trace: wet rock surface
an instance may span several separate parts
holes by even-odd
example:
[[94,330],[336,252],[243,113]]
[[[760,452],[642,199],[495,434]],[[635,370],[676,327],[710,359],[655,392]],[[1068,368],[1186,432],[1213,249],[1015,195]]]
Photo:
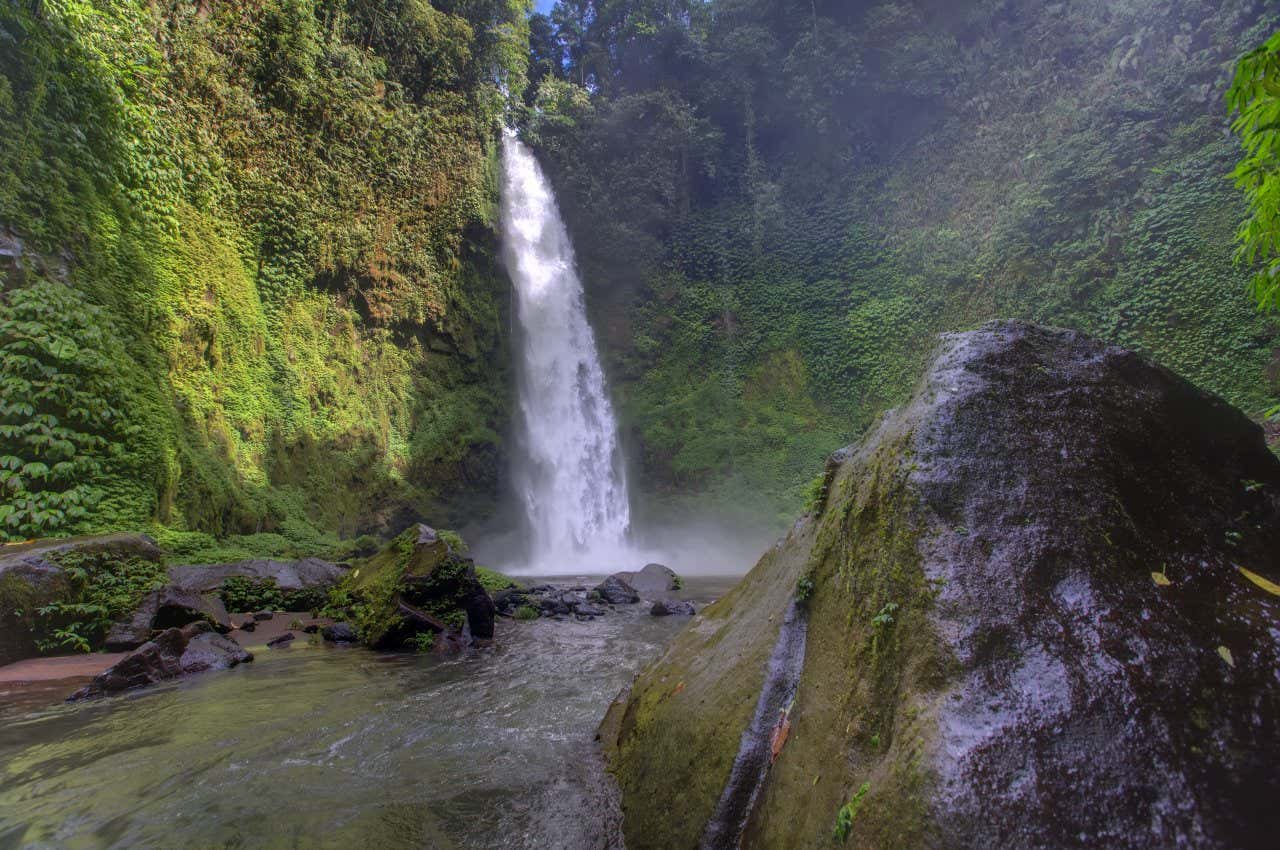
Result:
[[607,615],[618,604],[629,605],[639,601],[638,595],[632,600],[633,592],[618,591],[613,598],[629,600],[613,604],[599,589],[609,583],[608,578],[605,583],[594,589],[589,589],[584,585],[568,585],[540,584],[525,588],[520,587],[505,589],[494,594],[493,598],[498,614],[506,617],[531,618],[529,611],[537,615],[554,619],[567,619],[588,620]]
[[320,631],[322,638],[326,641],[336,643],[357,643],[360,639],[354,627],[347,623],[343,622],[339,622],[331,625],[322,627]]
[[605,601],[611,604],[634,604],[640,602],[640,594],[626,580],[618,575],[611,575],[594,588],[595,592]]
[[89,684],[72,695],[71,701],[108,695],[195,673],[226,669],[253,660],[253,656],[233,641],[213,631],[206,621],[198,621],[180,628],[169,628],[141,646],[107,670],[95,677]]
[[670,599],[661,599],[654,602],[649,613],[653,616],[691,616],[697,613],[692,603],[680,600]]
[[[892,413],[829,465],[818,513],[799,524],[729,596],[707,609],[611,709],[600,731],[622,790],[627,846],[633,849],[697,845],[727,784],[750,714],[741,707],[764,687],[764,662],[790,598],[805,597],[810,625],[803,672],[758,795],[738,824],[742,847],[825,847],[843,816],[846,847],[1270,847],[1280,827],[1280,771],[1280,599],[1267,586],[1280,581],[1280,462],[1266,448],[1261,429],[1243,414],[1137,355],[1075,333],[1005,321],[946,338],[910,404]],[[706,833],[705,847],[739,846],[724,829]]]

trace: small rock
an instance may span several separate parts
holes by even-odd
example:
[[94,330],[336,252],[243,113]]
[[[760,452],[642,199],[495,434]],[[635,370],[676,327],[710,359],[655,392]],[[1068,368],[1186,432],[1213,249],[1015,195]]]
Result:
[[349,624],[344,622],[340,622],[321,628],[321,634],[324,640],[336,643],[353,643],[358,642],[358,636],[355,629]]
[[320,627],[317,623],[310,623],[303,627],[302,631],[306,634],[314,634],[320,631]]
[[591,618],[602,616],[606,613],[604,609],[586,602],[579,602],[574,608],[575,613],[579,615]]
[[634,604],[640,601],[639,595],[631,585],[616,575],[607,578],[599,585],[595,589],[604,600],[611,604]]
[[297,637],[291,632],[287,632],[268,641],[267,646],[271,648],[276,648],[290,644]]
[[654,616],[667,616],[671,615],[686,616],[694,615],[696,612],[693,604],[682,600],[666,599],[654,601],[649,613]]
[[255,632],[257,625],[256,620],[250,619],[242,623],[239,627],[240,630],[246,632]]
[[540,600],[540,605],[543,612],[549,615],[565,615],[572,612],[573,606],[562,597],[547,597]]
[[256,621],[268,621],[273,619],[274,613],[270,611],[261,611],[253,614],[253,619]]

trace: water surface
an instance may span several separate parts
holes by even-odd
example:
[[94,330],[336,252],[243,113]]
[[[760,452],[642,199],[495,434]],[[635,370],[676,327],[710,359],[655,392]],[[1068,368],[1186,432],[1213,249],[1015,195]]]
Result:
[[[688,620],[650,617],[645,606],[630,606],[591,622],[500,622],[497,646],[450,659],[332,647],[300,640],[287,650],[259,649],[254,663],[92,703],[56,706],[35,711],[0,704],[0,848],[597,848],[610,846],[616,835],[617,813],[604,781],[593,739],[595,727],[617,692]],[[721,592],[731,580],[691,583],[703,598]]]

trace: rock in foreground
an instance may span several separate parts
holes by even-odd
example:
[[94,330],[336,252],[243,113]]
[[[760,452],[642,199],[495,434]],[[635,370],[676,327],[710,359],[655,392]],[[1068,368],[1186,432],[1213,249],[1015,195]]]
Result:
[[[1239,412],[1134,354],[1071,332],[995,322],[975,332],[948,336],[910,404],[890,414],[857,445],[832,457],[819,506],[726,597],[708,608],[611,709],[600,732],[621,790],[628,848],[831,847],[945,847],[1271,847],[1280,828],[1280,679],[1280,600],[1271,584],[1280,582],[1280,463],[1265,447],[1261,429]],[[801,666],[775,650],[782,622],[808,626]],[[767,667],[769,685],[791,682],[778,711],[758,724]]]
[[181,628],[169,628],[122,659],[117,664],[95,677],[89,684],[72,695],[71,701],[112,694],[194,673],[225,669],[253,660],[253,656],[233,641],[212,631],[205,621],[197,621]]

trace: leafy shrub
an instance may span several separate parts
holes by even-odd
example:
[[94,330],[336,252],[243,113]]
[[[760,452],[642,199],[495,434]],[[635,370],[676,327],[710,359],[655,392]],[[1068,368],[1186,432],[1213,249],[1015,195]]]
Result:
[[541,615],[540,610],[534,606],[526,604],[519,607],[514,614],[514,619],[525,621],[538,619]]
[[485,589],[492,592],[518,587],[518,583],[502,573],[483,567],[477,566],[475,570],[478,580]]
[[851,799],[842,806],[837,813],[833,835],[834,839],[841,842],[846,841],[851,831],[852,826],[861,806],[863,799],[870,789],[870,782],[864,782],[855,793]]
[[281,610],[284,606],[285,597],[278,587],[276,581],[270,578],[262,579],[243,576],[231,576],[224,581],[219,591],[219,595],[228,612],[238,613],[268,610]]
[[103,497],[97,484],[117,442],[129,434],[119,407],[118,374],[105,350],[109,343],[109,322],[103,312],[70,287],[39,278],[30,284],[0,295],[0,541],[52,534],[76,526]]
[[112,624],[132,613],[144,595],[163,586],[167,580],[167,572],[164,564],[137,557],[121,557],[108,553],[84,555],[69,552],[56,558],[70,579],[70,591],[66,598],[35,610],[36,646],[42,652],[69,650],[87,652],[98,647]]

